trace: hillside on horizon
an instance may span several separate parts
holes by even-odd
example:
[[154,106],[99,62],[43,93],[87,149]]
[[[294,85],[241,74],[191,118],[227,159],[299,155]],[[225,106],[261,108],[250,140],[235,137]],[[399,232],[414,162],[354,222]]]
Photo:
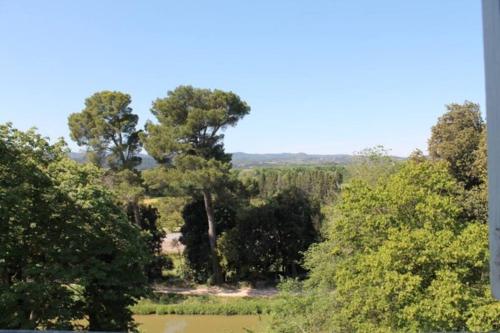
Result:
[[[232,163],[235,168],[244,169],[260,167],[272,167],[310,165],[310,166],[325,165],[348,164],[352,162],[354,155],[350,154],[318,154],[296,153],[254,153],[236,152],[232,154]],[[155,160],[150,156],[146,154],[139,154],[142,158],[142,162],[138,169],[143,170],[153,168],[156,164]],[[75,160],[81,162],[85,160],[85,152],[71,152],[70,157]],[[403,159],[405,157],[391,156],[396,159]]]

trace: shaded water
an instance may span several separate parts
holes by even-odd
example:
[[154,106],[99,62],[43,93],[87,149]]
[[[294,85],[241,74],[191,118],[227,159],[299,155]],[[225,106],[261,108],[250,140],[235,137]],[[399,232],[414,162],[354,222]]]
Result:
[[237,315],[233,316],[203,315],[135,315],[134,318],[139,325],[139,331],[146,333],[238,333],[257,332],[264,327],[264,318],[254,315]]

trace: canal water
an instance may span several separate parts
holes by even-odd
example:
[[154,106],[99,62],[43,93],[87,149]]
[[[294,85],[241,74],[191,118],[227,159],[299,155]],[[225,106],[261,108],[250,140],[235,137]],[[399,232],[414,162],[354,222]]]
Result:
[[213,315],[135,315],[134,318],[139,325],[140,332],[147,333],[241,333],[259,332],[264,326],[264,318],[259,316],[252,315],[219,316]]

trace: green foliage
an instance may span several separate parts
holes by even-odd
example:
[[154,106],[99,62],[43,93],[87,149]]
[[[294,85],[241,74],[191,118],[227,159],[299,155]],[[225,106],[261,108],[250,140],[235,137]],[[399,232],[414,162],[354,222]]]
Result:
[[305,192],[312,200],[325,203],[330,203],[334,201],[340,193],[340,189],[343,179],[343,170],[339,167],[291,167],[287,168],[263,168],[246,170],[240,171],[240,178],[250,191],[260,198],[265,199],[272,197],[282,191],[293,187],[298,188]]
[[145,194],[145,190],[143,186],[143,181],[140,173],[135,170],[124,169],[112,172],[107,172],[103,178],[103,182],[108,185],[123,205],[125,207],[132,205],[137,206],[140,200]]
[[142,300],[132,307],[133,314],[155,314],[162,315],[166,314],[189,315],[252,315],[269,314],[273,309],[275,304],[275,300],[271,298],[260,298],[254,297],[250,298],[230,297],[204,296],[185,296],[173,294],[167,294],[155,298],[154,300]]
[[89,330],[125,330],[133,327],[131,313],[128,307],[147,292],[144,266],[149,260],[143,238],[138,229],[130,225],[114,197],[101,183],[102,173],[92,165],[82,165],[67,159],[63,143],[51,145],[33,131],[19,132],[8,125],[0,127],[0,314],[0,326],[4,328],[20,329],[51,328],[73,328],[77,319],[87,318]]
[[396,159],[388,155],[389,151],[382,146],[381,145],[365,149],[355,154],[351,163],[347,164],[347,180],[360,180],[372,185],[376,184],[380,180],[382,180],[388,177],[398,170],[399,164]]
[[292,303],[287,309],[277,313],[273,318],[273,329],[278,332],[312,332],[331,331],[340,332],[459,331],[463,330],[486,331],[497,329],[500,323],[498,319],[498,304],[490,296],[488,274],[487,226],[483,223],[464,218],[463,195],[464,190],[448,172],[448,163],[421,161],[407,161],[397,173],[372,187],[362,182],[353,182],[343,193],[341,203],[337,206],[325,232],[326,241],[312,247],[306,257],[306,266],[311,270],[302,295],[295,300],[284,294],[285,299]]
[[[212,267],[210,263],[211,256],[208,236],[207,217],[203,200],[200,198],[187,204],[184,208],[182,213],[184,221],[181,231],[182,235],[179,241],[186,246],[184,250],[185,263],[189,267],[191,276],[186,277],[200,283],[206,283],[212,274]],[[236,224],[236,207],[227,203],[216,201],[214,207],[216,219],[215,221],[217,230],[221,233],[232,227]]]
[[175,152],[180,155],[195,156],[202,157],[207,160],[212,159],[227,161],[227,157],[223,150],[222,140],[224,136],[219,132],[229,126],[235,126],[238,121],[249,113],[250,107],[232,92],[225,92],[220,90],[198,89],[188,86],[180,86],[173,91],[169,91],[166,98],[156,100],[153,105],[152,112],[157,118],[160,124],[156,125],[150,122],[146,127],[148,134],[145,142],[145,146],[150,155],[159,161],[165,161],[172,158],[171,154]]
[[[245,209],[235,201],[221,200],[215,200],[215,207],[216,225],[221,235],[218,244],[218,255],[226,281],[234,282],[243,280],[258,281],[277,280],[279,276],[297,276],[305,273],[301,265],[302,261],[302,254],[318,237],[317,227],[321,217],[319,205],[312,203],[301,189],[292,188],[282,192],[275,196],[266,200],[264,204],[256,207],[249,207]],[[207,235],[206,217],[203,200],[199,199],[187,204],[183,212],[184,224],[181,229],[182,235],[180,240],[185,246],[184,255],[193,279],[198,282],[207,282],[212,273],[212,268],[209,262],[210,253]],[[240,213],[236,214],[239,209]]]
[[[481,183],[481,171],[476,168],[481,166],[475,163],[477,151],[483,139],[485,129],[485,125],[482,118],[479,105],[465,100],[464,104],[450,104],[446,106],[447,111],[444,115],[440,117],[437,123],[432,129],[432,134],[428,144],[428,149],[431,157],[435,159],[441,159],[445,160],[449,163],[451,174],[468,189]],[[483,147],[485,147],[485,141],[483,141]],[[482,170],[484,174],[485,167]]]
[[149,205],[157,209],[158,213],[158,224],[163,228],[169,232],[175,232],[179,231],[184,222],[182,215],[182,211],[184,207],[189,201],[189,197],[185,197],[163,196],[165,197],[150,198],[143,200],[144,204]]
[[477,148],[474,153],[475,155],[475,159],[473,169],[475,173],[475,176],[479,179],[481,183],[487,183],[487,133],[486,128],[482,131],[480,140]]
[[312,203],[302,190],[295,188],[290,188],[269,199],[262,205],[248,209],[238,218],[236,226],[223,234],[219,242],[219,251],[226,277],[230,280],[248,280],[252,281],[267,280],[276,280],[280,277],[303,275],[305,271],[302,267],[302,256],[309,246],[318,239],[318,233],[315,227],[321,219],[319,205]]
[[101,167],[107,165],[113,170],[128,169],[132,169],[141,163],[141,159],[138,155],[141,149],[141,144],[139,140],[139,132],[135,129],[138,121],[138,116],[132,113],[132,109],[129,106],[131,102],[130,95],[119,92],[103,91],[95,94],[85,100],[85,108],[79,113],[74,113],[69,116],[68,121],[71,138],[76,141],[79,146],[86,146],[88,159],[93,163]]
[[101,91],[86,99],[84,111],[70,115],[68,122],[72,138],[76,141],[78,145],[87,147],[88,156],[94,164],[100,167],[108,166],[110,168],[102,178],[103,183],[110,187],[120,201],[131,222],[143,230],[147,237],[147,245],[153,261],[145,267],[150,280],[161,278],[162,269],[168,265],[170,261],[167,257],[160,254],[162,240],[166,234],[157,225],[157,213],[150,207],[140,206],[139,201],[145,195],[145,190],[140,172],[134,169],[142,162],[139,156],[142,145],[139,139],[139,133],[136,129],[138,118],[129,106],[131,101],[130,95],[119,92]]
[[[60,163],[62,152],[62,143],[52,146],[32,130],[25,133],[14,129],[9,125],[0,125],[0,314],[0,327],[33,329],[37,327],[53,327],[62,328],[71,327],[71,319],[75,316],[83,316],[71,300],[72,292],[60,282],[56,282],[58,278],[66,278],[66,273],[62,269],[66,260],[59,252],[66,248],[60,246],[61,237],[75,228],[74,224],[65,228],[65,220],[60,214],[66,214],[64,205],[68,200],[55,188],[54,181],[48,173],[49,166],[55,163]],[[47,299],[55,300],[48,305]],[[51,320],[56,318],[60,318],[55,323]]]
[[195,193],[200,190],[211,190],[215,187],[224,185],[224,181],[230,169],[230,156],[224,152],[222,131],[229,126],[235,126],[239,120],[249,113],[250,108],[234,93],[217,90],[199,89],[188,86],[181,86],[170,92],[166,98],[156,100],[153,105],[152,112],[158,119],[159,124],[148,122],[146,126],[146,132],[142,136],[146,150],[161,164],[175,168],[162,168],[150,173],[149,182],[156,190],[160,184],[169,185],[173,188],[182,188],[190,194]]
[[184,254],[179,252],[180,253],[172,253],[168,255],[172,263],[163,273],[163,277],[164,281],[170,285],[178,285],[184,287],[188,286],[192,286],[193,278],[193,273],[190,269],[185,262],[186,260]]
[[[149,282],[161,279],[163,270],[166,269],[171,269],[173,264],[172,260],[167,256],[162,253],[162,243],[166,234],[165,232],[158,223],[158,211],[151,206],[139,205],[139,226],[142,231],[146,233],[146,242],[152,261],[145,267]],[[128,208],[129,221],[133,219],[134,211],[134,207],[130,206]]]
[[486,128],[480,112],[479,105],[467,101],[463,104],[451,104],[447,106],[447,111],[432,129],[432,135],[429,141],[429,151],[432,158],[444,160],[449,163],[450,172],[465,189],[462,198],[464,209],[464,217],[469,220],[487,221],[487,141]]
[[155,183],[166,184],[171,187],[182,189],[185,193],[193,195],[203,195],[208,227],[208,235],[214,280],[218,284],[222,279],[216,251],[217,234],[213,203],[213,196],[218,193],[223,192],[230,178],[230,155],[225,153],[222,140],[224,136],[221,132],[230,126],[235,126],[239,120],[249,113],[250,107],[235,94],[219,90],[199,89],[188,86],[181,86],[169,92],[166,98],[158,99],[153,103],[152,112],[157,118],[158,124],[146,123],[146,131],[142,136],[145,148],[162,166],[150,174]]
[[328,326],[329,315],[335,311],[331,300],[333,296],[332,292],[328,292],[324,290],[319,290],[305,289],[302,283],[294,279],[289,279],[283,281],[279,286],[280,291],[279,296],[275,298],[274,305],[270,314],[270,324],[268,328],[270,332],[303,332],[318,333],[329,332],[324,328]]

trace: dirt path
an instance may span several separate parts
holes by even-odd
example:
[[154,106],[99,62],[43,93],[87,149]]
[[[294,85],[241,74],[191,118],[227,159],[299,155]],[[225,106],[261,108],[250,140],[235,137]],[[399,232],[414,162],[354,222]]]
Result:
[[156,293],[166,293],[164,294],[172,293],[186,295],[211,295],[221,297],[269,297],[273,296],[277,294],[277,288],[261,288],[257,289],[248,287],[244,288],[215,287],[207,287],[185,288],[175,287],[155,286],[154,288]]

